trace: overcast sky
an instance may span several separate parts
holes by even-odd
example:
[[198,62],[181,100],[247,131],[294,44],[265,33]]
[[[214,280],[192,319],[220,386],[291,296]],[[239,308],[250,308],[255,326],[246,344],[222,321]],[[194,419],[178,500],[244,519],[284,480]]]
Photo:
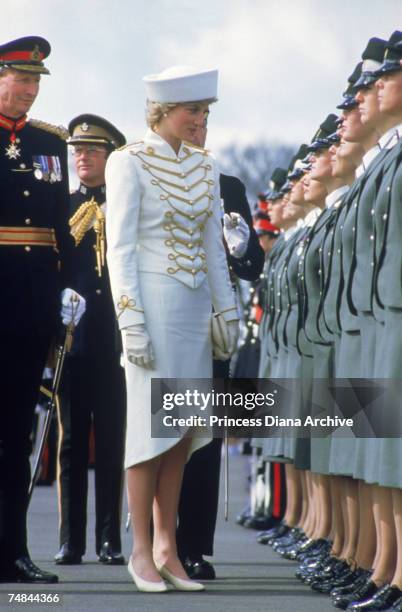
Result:
[[311,138],[318,125],[340,100],[348,77],[371,36],[388,38],[394,29],[402,29],[402,0],[35,0],[1,0],[0,41],[5,42],[20,36],[32,34],[45,36],[53,47],[47,63],[52,76],[43,77],[41,91],[31,113],[33,117],[65,125],[78,113],[91,112],[105,116],[119,127],[131,142],[142,137],[144,130],[144,98],[143,75],[158,72],[174,63],[219,68],[219,101],[211,111],[208,146],[213,150],[232,142],[253,143],[259,140],[280,141],[296,145]]

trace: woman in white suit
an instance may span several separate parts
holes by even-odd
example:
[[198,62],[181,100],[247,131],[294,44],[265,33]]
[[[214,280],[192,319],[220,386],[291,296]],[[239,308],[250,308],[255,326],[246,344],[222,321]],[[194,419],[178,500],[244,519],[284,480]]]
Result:
[[[238,332],[237,312],[230,282],[222,236],[220,213],[219,175],[213,158],[207,151],[188,144],[198,126],[204,123],[211,102],[217,99],[217,71],[177,66],[144,78],[147,94],[147,122],[149,127],[143,140],[127,146],[111,154],[106,167],[108,264],[114,302],[123,340],[127,389],[127,427],[125,465],[127,469],[128,499],[132,519],[134,542],[128,568],[139,590],[162,592],[168,590],[164,579],[180,590],[203,590],[203,585],[189,580],[177,556],[175,535],[178,503],[184,465],[192,452],[207,443],[209,439],[188,436],[181,438],[151,438],[151,378],[210,378],[212,374],[212,354],[210,327],[212,305],[224,320],[227,337],[226,357],[234,351]],[[153,543],[150,534],[151,515],[154,526]]]

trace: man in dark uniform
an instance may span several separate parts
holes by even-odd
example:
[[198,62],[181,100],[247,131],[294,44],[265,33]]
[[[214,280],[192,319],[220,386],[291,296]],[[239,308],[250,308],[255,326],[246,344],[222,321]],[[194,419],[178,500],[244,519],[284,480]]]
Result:
[[89,441],[92,422],[94,427],[95,451],[96,550],[100,562],[107,564],[123,564],[120,533],[123,474],[123,458],[125,427],[125,391],[124,372],[120,364],[121,347],[118,337],[105,257],[105,167],[109,153],[126,142],[124,137],[111,123],[95,115],[85,114],[74,118],[69,125],[70,138],[67,142],[73,146],[75,165],[80,181],[79,189],[71,195],[70,223],[76,246],[73,253],[73,276],[75,285],[86,300],[87,311],[75,335],[73,349],[67,361],[61,401],[61,440],[59,457],[60,523],[60,549],[55,558],[57,564],[79,564],[86,548],[86,511],[87,505]]
[[[68,229],[68,208],[69,202],[66,145],[66,130],[36,120],[27,120],[26,115],[38,94],[41,74],[49,73],[42,60],[50,54],[50,44],[41,37],[25,37],[0,46],[0,178],[2,194],[0,206],[0,367],[3,413],[1,417],[0,448],[0,582],[57,582],[58,576],[41,570],[31,561],[27,546],[26,520],[30,474],[29,456],[31,451],[30,435],[41,379],[52,337],[60,324],[60,294],[64,287],[71,285],[70,257],[73,244]],[[71,321],[71,298],[75,296],[71,289],[64,289],[62,314],[65,324]],[[77,295],[79,310],[76,320],[86,305]]]
[[[189,577],[199,579],[215,579],[215,572],[212,564],[203,559],[203,555],[212,555],[218,503],[220,463],[222,439],[214,439],[207,445],[194,453],[185,468],[179,507],[179,523],[177,533],[178,551]],[[220,174],[221,195],[223,206],[223,221],[228,261],[231,274],[245,280],[256,280],[262,271],[264,260],[264,253],[258,242],[258,238],[253,228],[252,218],[244,187],[241,181],[235,177]],[[228,378],[230,361],[214,361],[213,374],[215,378]],[[203,147],[206,139],[207,127],[199,128],[192,143]]]

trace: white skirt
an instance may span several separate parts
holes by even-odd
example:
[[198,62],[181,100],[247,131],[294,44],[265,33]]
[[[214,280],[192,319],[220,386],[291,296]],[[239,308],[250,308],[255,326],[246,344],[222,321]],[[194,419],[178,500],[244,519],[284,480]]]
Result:
[[[139,272],[141,297],[145,316],[145,324],[153,345],[155,356],[155,366],[152,371],[127,362],[125,347],[123,343],[127,396],[127,422],[125,456],[125,468],[151,459],[165,452],[179,442],[181,438],[151,438],[151,378],[212,378],[212,349],[210,335],[210,323],[212,307],[209,286],[206,281],[196,289],[191,289],[172,277],[161,274]],[[188,455],[209,442],[211,437],[193,437]]]

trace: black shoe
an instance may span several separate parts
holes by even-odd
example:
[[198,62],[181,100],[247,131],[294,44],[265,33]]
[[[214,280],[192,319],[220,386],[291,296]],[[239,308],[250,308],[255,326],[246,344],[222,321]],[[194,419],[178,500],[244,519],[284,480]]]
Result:
[[372,572],[370,571],[359,568],[354,572],[354,576],[349,576],[349,581],[342,586],[337,586],[332,589],[330,593],[331,597],[335,598],[341,596],[352,593],[359,587],[368,581]]
[[315,575],[319,573],[327,564],[330,558],[330,555],[324,555],[313,560],[307,563],[300,564],[299,568],[296,570],[295,575],[299,580],[305,581],[307,577]]
[[274,526],[267,530],[265,530],[258,534],[257,541],[262,544],[268,544],[268,539],[269,541],[272,537],[276,537],[278,530],[284,525],[277,519],[273,519],[275,522]]
[[377,611],[382,610],[388,610],[402,595],[401,591],[398,587],[387,584],[382,587],[371,597],[363,601],[352,602],[348,607],[347,610],[353,610],[357,611],[364,610],[373,610]]
[[19,558],[5,568],[1,570],[0,577],[0,582],[13,583],[58,583],[58,576],[52,573],[48,572],[42,570],[33,563],[29,556],[24,556]]
[[311,583],[311,588],[316,591],[321,593],[328,594],[332,592],[336,588],[340,588],[348,584],[355,583],[357,577],[355,572],[350,569],[347,569],[337,577],[330,577],[329,579],[315,582]]
[[204,559],[201,555],[197,556],[191,556],[186,558],[183,565],[189,578],[197,580],[213,580],[216,576],[214,568],[212,564]]
[[277,520],[272,517],[269,517],[265,515],[255,516],[251,516],[243,522],[243,526],[250,529],[261,530],[267,530],[271,528],[276,524]]
[[364,601],[371,597],[378,591],[378,586],[370,579],[365,582],[359,586],[352,592],[348,594],[333,598],[333,605],[336,607],[344,610],[348,608],[349,604],[356,603],[360,601]]
[[299,561],[303,561],[304,558],[309,557],[313,555],[320,554],[321,551],[327,550],[331,547],[328,541],[322,538],[315,540],[309,538],[299,546],[295,557]]
[[316,569],[322,569],[328,562],[332,558],[328,550],[322,550],[317,554],[310,556],[304,557],[299,566],[300,570],[305,571],[305,570],[310,571]]
[[246,507],[240,514],[236,516],[236,523],[240,525],[243,525],[246,520],[252,516],[251,514],[250,507]]
[[282,524],[277,528],[275,528],[275,532],[269,540],[268,538],[267,544],[272,546],[276,540],[282,538],[289,532],[290,528],[286,524]]
[[56,564],[61,565],[70,565],[81,564],[82,556],[67,543],[64,543],[54,558]]
[[114,550],[109,542],[104,542],[101,547],[100,554],[99,552],[98,558],[99,562],[109,565],[125,565],[125,559],[120,550]]
[[393,605],[390,609],[390,612],[402,612],[402,595]]
[[319,567],[317,571],[309,574],[304,581],[305,583],[310,585],[310,586],[314,583],[318,584],[336,579],[343,575],[348,568],[347,563],[331,555],[325,565]]

